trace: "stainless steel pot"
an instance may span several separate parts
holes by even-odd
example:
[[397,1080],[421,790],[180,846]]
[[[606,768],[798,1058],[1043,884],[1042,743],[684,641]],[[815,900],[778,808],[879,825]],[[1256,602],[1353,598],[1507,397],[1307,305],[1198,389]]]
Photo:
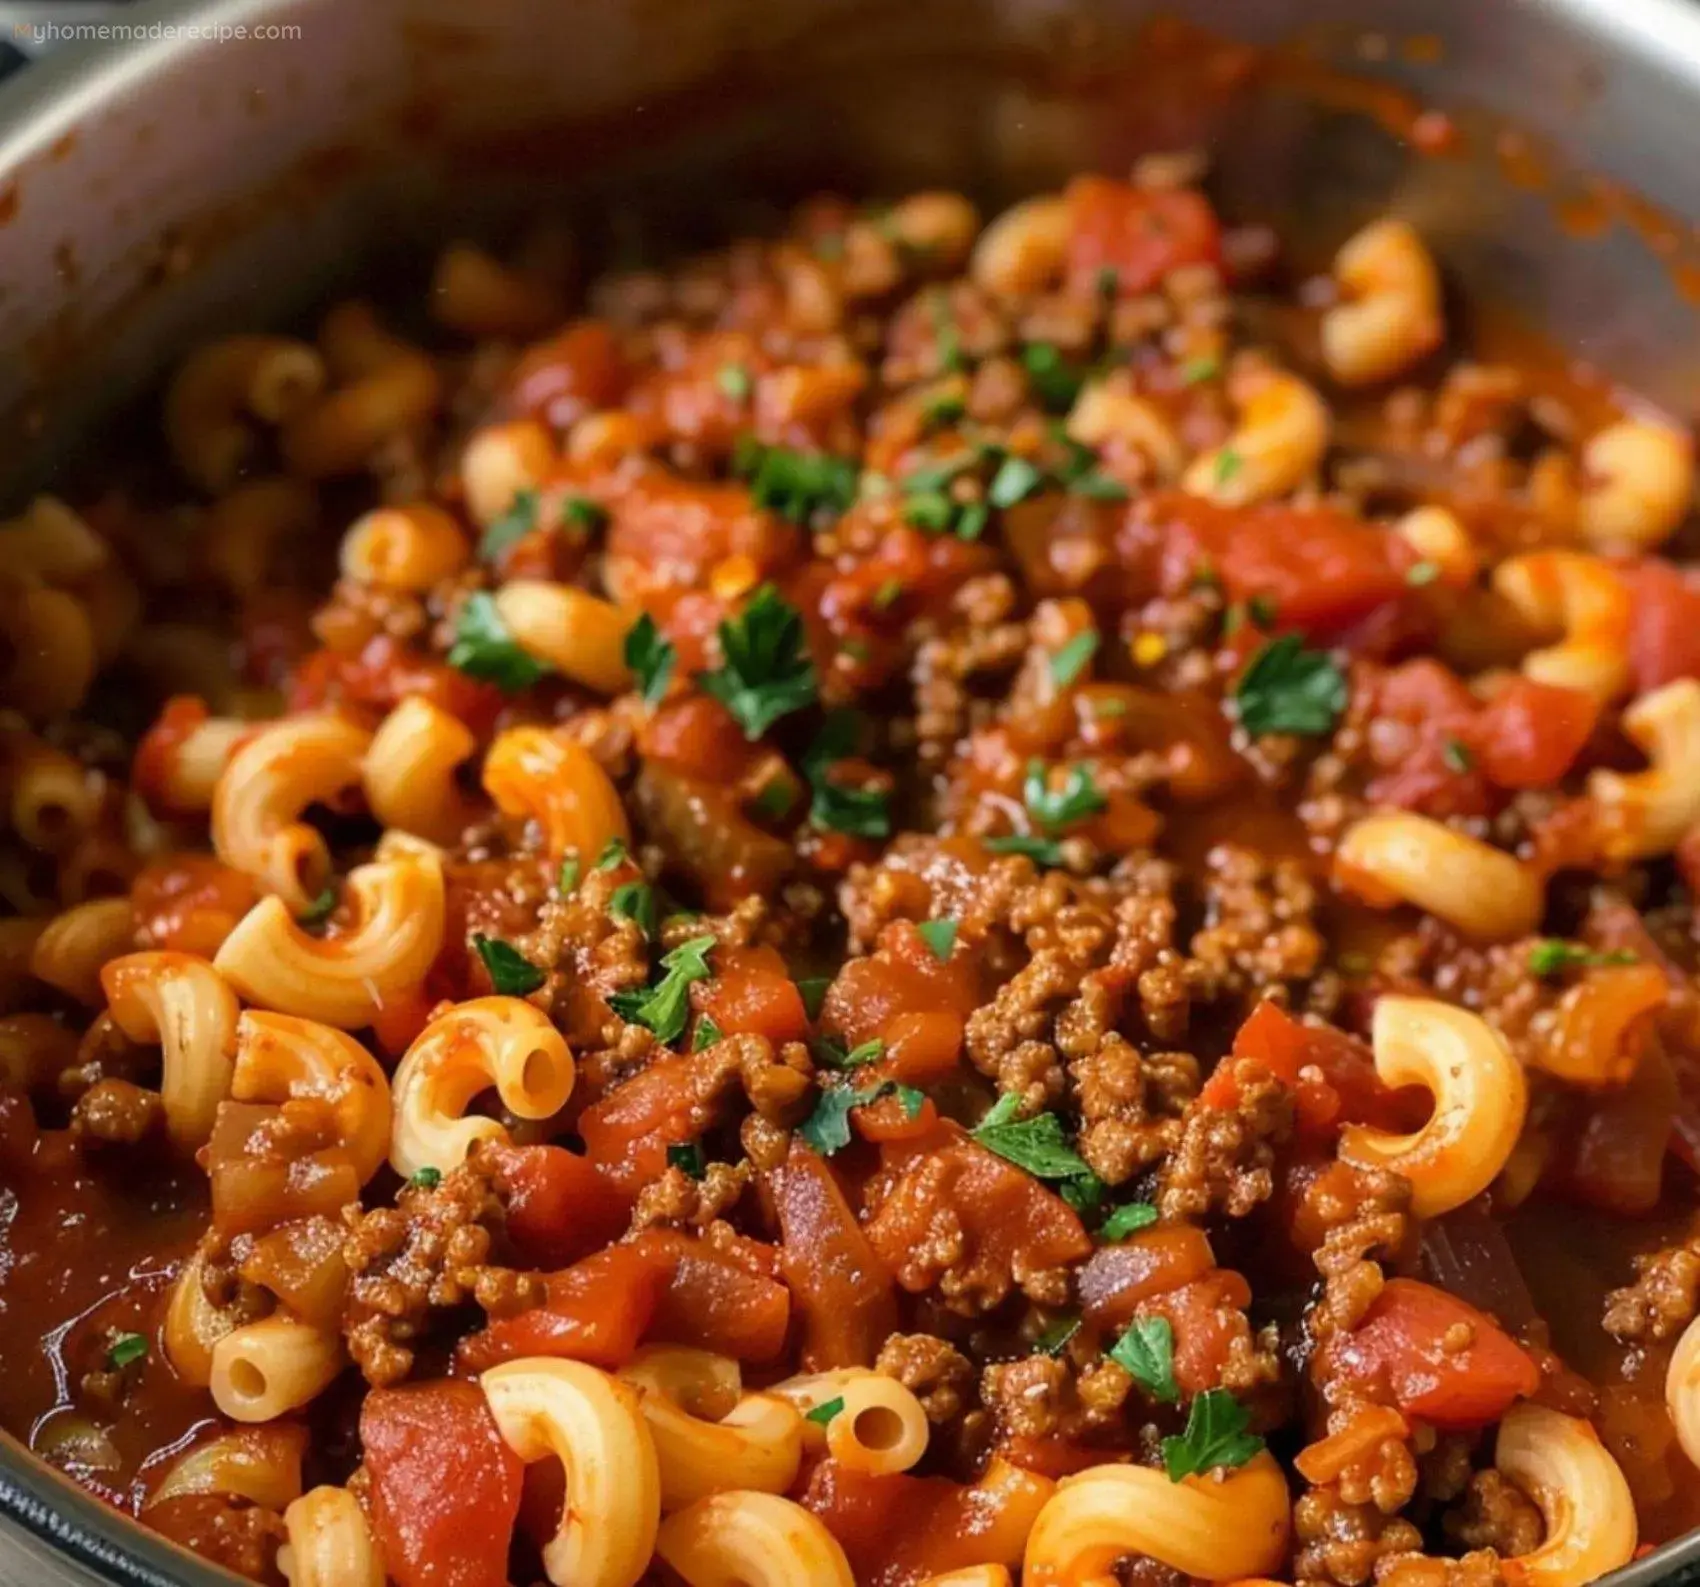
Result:
[[[1442,256],[1463,302],[1508,302],[1603,369],[1691,419],[1700,382],[1696,295],[1700,201],[1700,10],[1670,0],[1170,0],[1192,21],[1246,41],[1302,45],[1227,99],[1171,63],[1141,66],[1134,41],[1152,6],[1139,0],[429,0],[164,0],[124,10],[129,37],[60,52],[0,91],[0,502],[87,460],[89,428],[138,394],[191,334],[279,321],[374,268],[399,286],[423,276],[432,240],[461,229],[493,230],[544,201],[565,204],[594,249],[654,238],[690,241],[762,204],[824,183],[863,193],[948,183],[996,200],[1083,167],[1115,170],[1142,148],[1208,143],[1228,210],[1277,220],[1324,244],[1388,206],[1413,216]],[[225,1575],[139,1531],[0,1438],[0,1579],[214,1584]],[[1329,87],[1326,66],[1397,87],[1458,115],[1462,145],[1444,157],[1417,157],[1399,135],[1401,107]],[[1615,1580],[1638,1587],[1700,1570],[1700,1533],[1627,1568]],[[3,7],[41,21],[66,14],[46,4]],[[13,1349],[0,1281],[0,1356]]]

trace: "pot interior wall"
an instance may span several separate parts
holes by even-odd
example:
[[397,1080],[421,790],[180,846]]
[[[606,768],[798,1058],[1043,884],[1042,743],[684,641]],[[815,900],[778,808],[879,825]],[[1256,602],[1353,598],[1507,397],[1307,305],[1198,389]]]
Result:
[[[1219,197],[1230,215],[1269,219],[1315,250],[1387,207],[1411,216],[1435,245],[1463,302],[1507,302],[1589,360],[1687,417],[1699,372],[1686,255],[1693,237],[1600,184],[1562,174],[1578,160],[1640,186],[1677,214],[1700,213],[1700,184],[1666,135],[1700,95],[1700,22],[1673,7],[1692,53],[1619,38],[1584,6],[1527,0],[1380,1],[1194,0],[1187,21],[1281,50],[1254,60],[1202,49],[1139,0],[862,0],[774,6],[761,0],[586,0],[569,7],[496,0],[474,9],[437,0],[247,0],[187,10],[228,20],[296,25],[299,39],[139,45],[115,67],[51,63],[9,94],[15,121],[0,133],[0,411],[12,415],[0,483],[7,498],[60,472],[95,418],[131,398],[196,334],[295,319],[334,289],[360,284],[402,298],[422,282],[435,243],[460,231],[501,238],[526,214],[569,214],[590,257],[681,247],[772,216],[776,203],[824,184],[862,197],[945,184],[994,202],[1083,168],[1118,170],[1143,150],[1207,147]],[[1417,102],[1454,110],[1461,136],[1444,156],[1414,154],[1409,142]]]

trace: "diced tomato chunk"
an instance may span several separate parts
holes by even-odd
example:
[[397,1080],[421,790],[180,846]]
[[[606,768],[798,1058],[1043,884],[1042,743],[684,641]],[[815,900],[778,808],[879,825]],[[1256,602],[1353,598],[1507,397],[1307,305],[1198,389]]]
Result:
[[643,722],[639,735],[639,751],[646,759],[666,764],[688,777],[729,785],[739,782],[753,765],[760,748],[750,745],[726,707],[708,695],[696,694],[665,703]]
[[1065,191],[1070,227],[1067,257],[1068,276],[1077,291],[1103,290],[1101,272],[1114,272],[1115,288],[1124,297],[1146,293],[1171,271],[1185,265],[1215,262],[1220,258],[1221,228],[1208,202],[1196,191],[1143,189],[1098,175],[1076,176]]
[[1700,585],[1687,572],[1660,558],[1648,558],[1626,575],[1635,618],[1629,634],[1629,655],[1636,693],[1642,693],[1681,678],[1700,677]]
[[497,1187],[507,1195],[506,1231],[522,1260],[531,1268],[560,1269],[593,1253],[620,1236],[628,1225],[633,1200],[587,1159],[554,1145],[486,1145],[486,1160],[495,1170]]
[[523,1463],[502,1439],[479,1387],[468,1382],[444,1381],[370,1390],[361,1405],[360,1434],[369,1486],[371,1520],[389,1577],[400,1587],[502,1587],[508,1580],[508,1551],[520,1500]]
[[752,1364],[772,1360],[783,1349],[790,1319],[791,1294],[773,1275],[777,1258],[772,1249],[747,1240],[732,1252],[676,1230],[651,1228],[629,1245],[665,1275],[647,1337],[728,1355]]
[[485,1329],[464,1339],[457,1353],[461,1366],[480,1372],[502,1362],[533,1355],[575,1359],[613,1370],[629,1361],[654,1317],[669,1280],[668,1266],[634,1244],[612,1245],[545,1279],[546,1298],[542,1307],[491,1322]]
[[1360,1325],[1328,1347],[1331,1367],[1346,1376],[1389,1395],[1400,1410],[1445,1429],[1472,1429],[1499,1419],[1516,1399],[1534,1394],[1540,1385],[1540,1372],[1528,1354],[1483,1313],[1446,1292],[1412,1279],[1390,1279]]
[[623,1192],[632,1196],[665,1171],[667,1146],[694,1140],[715,1120],[709,1085],[713,1075],[692,1055],[672,1055],[661,1058],[602,1097],[580,1116],[579,1129],[589,1160]]
[[1214,1255],[1204,1231],[1187,1224],[1155,1225],[1121,1242],[1099,1247],[1080,1271],[1078,1290],[1082,1311],[1089,1321],[1103,1328],[1123,1328],[1132,1320],[1145,1300],[1191,1283],[1214,1269]]
[[626,376],[617,340],[609,326],[598,320],[580,320],[551,337],[526,347],[516,362],[507,382],[508,402],[514,411],[539,418],[559,429],[566,429],[587,411],[612,405],[619,400]]
[[692,1001],[698,1013],[708,1015],[725,1035],[746,1034],[763,1036],[776,1045],[808,1036],[809,1022],[802,998],[781,955],[771,946],[757,945],[740,948],[723,948],[716,953],[714,977],[691,988]]
[[978,980],[968,955],[959,951],[942,962],[908,920],[885,927],[874,954],[847,962],[826,993],[821,1012],[821,1028],[839,1035],[853,1047],[874,1038],[891,1040],[895,1033],[894,1021],[908,1015],[947,1011],[965,1020],[979,1002]]
[[1480,712],[1463,739],[1484,776],[1501,789],[1544,788],[1562,779],[1592,735],[1598,716],[1598,704],[1584,692],[1517,677]]
[[1137,1309],[1140,1316],[1164,1316],[1172,1327],[1174,1380],[1185,1395],[1193,1395],[1220,1385],[1234,1342],[1243,1335],[1244,1311],[1251,1299],[1251,1288],[1240,1273],[1215,1268],[1194,1281],[1150,1298]]
[[872,1365],[881,1346],[898,1325],[896,1289],[890,1275],[868,1242],[829,1164],[794,1137],[785,1163],[769,1177],[780,1226],[783,1271],[800,1319],[802,1363],[810,1370]]

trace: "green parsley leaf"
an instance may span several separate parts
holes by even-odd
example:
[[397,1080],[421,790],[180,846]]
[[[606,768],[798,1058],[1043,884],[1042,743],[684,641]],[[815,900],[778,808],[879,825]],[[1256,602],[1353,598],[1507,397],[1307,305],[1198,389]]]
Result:
[[503,622],[493,597],[486,590],[472,593],[461,607],[454,641],[447,655],[448,663],[473,678],[493,683],[505,693],[517,693],[533,686],[549,669],[516,644]]
[[1063,864],[1063,857],[1060,845],[1053,839],[1031,834],[1008,834],[985,839],[985,847],[991,852],[998,854],[1023,854],[1042,867],[1057,868]]
[[818,514],[840,515],[855,502],[857,491],[857,467],[853,461],[825,454],[810,454],[779,447],[766,447],[745,437],[749,445],[741,445],[734,458],[734,468],[749,475],[752,497],[758,506],[775,512],[797,524],[806,525]]
[[1157,1209],[1152,1204],[1143,1202],[1132,1202],[1117,1208],[1107,1217],[1099,1230],[1099,1237],[1106,1242],[1116,1243],[1153,1224],[1159,1219]]
[[724,1033],[710,1015],[704,1014],[699,1017],[693,1036],[691,1052],[700,1052],[724,1039]]
[[953,309],[948,293],[940,288],[931,295],[931,307],[939,364],[941,369],[959,373],[967,367],[962,349]]
[[1443,740],[1441,747],[1441,758],[1448,769],[1456,773],[1465,774],[1474,768],[1474,756],[1468,747],[1456,738],[1448,737]]
[[1557,974],[1566,969],[1624,966],[1639,963],[1637,954],[1624,950],[1603,952],[1589,949],[1582,945],[1557,939],[1542,939],[1529,950],[1528,965],[1531,973],[1544,978]]
[[562,860],[557,883],[557,891],[564,897],[572,893],[578,886],[581,874],[581,862],[575,851]]
[[1222,447],[1217,456],[1214,469],[1214,482],[1219,486],[1228,484],[1238,475],[1243,466],[1243,456],[1233,447]]
[[812,977],[797,980],[795,984],[802,998],[807,1016],[811,1021],[819,1019],[826,994],[832,983],[832,977]]
[[813,703],[817,695],[816,672],[805,643],[801,614],[769,584],[762,586],[737,618],[718,625],[723,662],[718,670],[697,674],[700,686],[729,709],[749,741],[755,741],[778,719]]
[[1059,1358],[1068,1344],[1079,1331],[1083,1320],[1077,1315],[1061,1317],[1040,1333],[1033,1341],[1033,1353]]
[[1084,1178],[1092,1172],[1069,1144],[1061,1121],[1054,1113],[1043,1112],[1023,1121],[1015,1117],[1020,1105],[1017,1095],[1007,1092],[971,1133],[971,1138],[988,1150],[1041,1179],[1064,1180]]
[[922,406],[921,415],[924,423],[930,426],[941,426],[964,418],[967,406],[961,397],[951,392],[941,392],[927,399]]
[[717,939],[710,934],[688,940],[662,958],[661,966],[667,972],[659,983],[649,988],[613,993],[607,1001],[620,1017],[648,1028],[663,1042],[673,1042],[683,1033],[689,1013],[688,988],[694,983],[713,975],[705,955],[716,946]]
[[1010,456],[1004,459],[987,490],[991,504],[1001,509],[1008,509],[1040,489],[1043,483],[1043,475],[1037,466],[1022,457]]
[[1188,360],[1180,366],[1180,376],[1184,385],[1195,385],[1210,380],[1221,372],[1221,361],[1213,356],[1204,356]]
[[1128,499],[1130,493],[1125,485],[1111,476],[1096,470],[1091,470],[1074,475],[1067,483],[1068,490],[1074,494],[1101,501],[1120,501]]
[[1058,1192],[1063,1200],[1083,1218],[1095,1217],[1108,1187],[1096,1174],[1089,1174],[1060,1182]]
[[339,892],[333,883],[327,886],[300,915],[296,917],[300,924],[311,926],[322,923],[335,911],[339,900]]
[[535,529],[539,504],[539,493],[534,489],[527,488],[516,492],[508,508],[485,528],[480,539],[478,553],[481,561],[497,562],[512,545]]
[[1108,299],[1116,297],[1120,290],[1120,275],[1116,266],[1104,265],[1097,270],[1095,281],[1096,290],[1099,296]]
[[912,1121],[918,1117],[926,1101],[925,1093],[914,1086],[898,1083],[893,1089],[907,1119]]
[[841,832],[852,836],[876,839],[888,837],[892,829],[887,792],[871,788],[846,788],[823,777],[815,782],[809,818],[816,828]]
[[1109,1357],[1125,1370],[1154,1399],[1163,1403],[1179,1403],[1180,1393],[1174,1374],[1172,1326],[1166,1317],[1152,1316],[1135,1320],[1108,1353]]
[[599,871],[607,871],[615,869],[629,857],[627,846],[622,839],[615,837],[609,839],[595,862],[595,868]]
[[1029,762],[1024,787],[1024,801],[1029,812],[1041,826],[1053,832],[1098,814],[1107,808],[1107,801],[1095,785],[1088,767],[1077,764],[1071,768],[1061,790],[1051,789],[1044,763],[1036,758]]
[[1034,342],[1026,344],[1022,353],[1022,362],[1032,388],[1044,408],[1053,413],[1066,413],[1073,404],[1084,382],[1084,376],[1071,366],[1056,346],[1047,342]]
[[895,578],[890,578],[883,581],[876,589],[872,598],[872,604],[877,611],[887,611],[899,601],[904,593],[903,582]]
[[827,1425],[844,1410],[845,1402],[843,1397],[839,1396],[822,1402],[805,1413],[805,1420],[823,1427]]
[[901,482],[902,493],[906,496],[936,492],[946,492],[954,480],[980,463],[983,454],[972,446],[953,452],[947,457],[919,465],[908,473]]
[[1063,647],[1051,655],[1049,663],[1052,680],[1059,689],[1072,685],[1099,648],[1100,638],[1096,630],[1086,630],[1070,639]]
[[1435,561],[1425,559],[1414,564],[1406,571],[1405,582],[1412,587],[1423,587],[1436,581],[1440,576],[1441,568]]
[[658,911],[654,890],[647,882],[633,881],[616,888],[609,900],[609,913],[617,919],[627,919],[636,923],[645,938],[653,940],[657,933]]
[[609,519],[608,510],[598,502],[590,498],[576,495],[567,497],[562,504],[562,526],[575,540],[588,538],[606,526]]
[[902,512],[905,522],[928,533],[934,534],[941,533],[950,528],[956,512],[955,503],[943,491],[922,491],[905,496]]
[[142,1360],[148,1355],[149,1349],[146,1337],[137,1333],[126,1332],[118,1335],[109,1348],[107,1358],[109,1367],[114,1370],[120,1370],[134,1362]]
[[525,958],[507,942],[480,934],[473,934],[473,944],[489,975],[494,992],[499,995],[521,997],[541,987],[546,979],[545,973]]
[[700,1142],[671,1143],[666,1147],[665,1158],[667,1166],[679,1168],[693,1180],[703,1180],[706,1170],[704,1157]]
[[949,962],[957,938],[958,924],[954,919],[933,919],[918,924],[916,928],[918,934],[940,962]]
[[875,1038],[860,1044],[856,1048],[846,1050],[840,1037],[826,1036],[815,1043],[815,1051],[827,1068],[846,1069],[858,1067],[878,1061],[884,1055],[885,1045],[883,1039]]
[[411,1187],[426,1189],[435,1189],[442,1181],[442,1172],[434,1166],[427,1165],[413,1172],[408,1181]]
[[1176,1482],[1189,1475],[1202,1474],[1216,1467],[1235,1467],[1245,1464],[1264,1448],[1264,1440],[1248,1432],[1249,1415],[1228,1390],[1216,1388],[1199,1393],[1192,1402],[1184,1434],[1162,1439],[1161,1450],[1169,1480]]
[[1347,705],[1348,687],[1345,675],[1326,653],[1306,650],[1298,633],[1281,635],[1265,644],[1246,669],[1234,691],[1241,724],[1253,735],[1280,733],[1322,735],[1330,733]]
[[753,379],[747,367],[737,363],[728,363],[720,367],[716,374],[716,383],[721,392],[732,402],[742,403],[748,400],[753,389]]
[[1272,629],[1277,619],[1278,607],[1273,598],[1265,594],[1258,594],[1250,597],[1246,603],[1246,612],[1251,621],[1259,628],[1265,631]]
[[677,651],[673,643],[662,635],[650,614],[644,613],[626,634],[623,650],[624,661],[638,679],[640,695],[645,704],[653,708],[665,696],[677,659]]
[[786,773],[780,773],[769,778],[750,803],[755,813],[765,819],[775,821],[783,819],[790,810],[796,791],[793,779]]
[[978,541],[989,521],[989,508],[986,502],[976,501],[963,506],[957,515],[954,530],[955,537],[965,542]]
[[802,1139],[821,1155],[830,1156],[850,1143],[849,1114],[853,1109],[868,1105],[897,1089],[893,1082],[886,1081],[863,1089],[844,1086],[822,1088],[814,1110],[798,1129]]

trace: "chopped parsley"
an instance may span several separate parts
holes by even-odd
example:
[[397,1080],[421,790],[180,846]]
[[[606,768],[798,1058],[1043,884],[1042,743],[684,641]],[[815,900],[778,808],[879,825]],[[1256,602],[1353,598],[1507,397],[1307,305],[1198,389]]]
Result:
[[489,976],[494,990],[498,995],[522,997],[536,990],[545,983],[545,972],[526,959],[506,941],[474,933],[473,945]]
[[1406,585],[1413,587],[1423,587],[1436,581],[1440,576],[1441,568],[1435,561],[1425,559],[1417,562],[1408,569],[1405,578]]
[[1117,1363],[1154,1399],[1163,1403],[1179,1403],[1180,1393],[1174,1374],[1172,1326],[1166,1317],[1152,1316],[1135,1320],[1108,1353],[1109,1358]]
[[1639,962],[1637,955],[1626,950],[1596,951],[1579,944],[1556,939],[1543,939],[1535,944],[1529,952],[1528,965],[1531,973],[1543,978],[1555,975],[1566,969],[1625,966]]
[[949,391],[938,393],[926,399],[922,406],[921,415],[924,423],[930,426],[942,426],[962,419],[966,413],[966,404],[961,396]]
[[581,860],[575,851],[562,860],[557,883],[558,892],[564,897],[570,894],[577,888],[581,873]]
[[770,777],[751,801],[751,806],[755,813],[766,820],[782,820],[790,810],[796,791],[794,784],[788,773],[779,773]]
[[724,1033],[710,1015],[704,1014],[699,1017],[693,1036],[691,1052],[700,1052],[724,1039]]
[[985,846],[989,851],[998,854],[1018,854],[1033,860],[1035,864],[1045,867],[1056,868],[1062,865],[1064,856],[1057,840],[1030,834],[1007,834],[986,839]]
[[1069,364],[1055,344],[1045,342],[1034,342],[1026,344],[1022,353],[1022,363],[1033,391],[1042,406],[1052,413],[1066,413],[1073,404],[1083,384],[1083,375]]
[[301,924],[310,926],[322,923],[335,911],[339,900],[339,895],[335,885],[331,883],[306,908],[297,918]]
[[918,924],[916,928],[918,934],[940,962],[948,962],[954,949],[959,925],[954,919],[933,919]]
[[905,522],[928,533],[943,533],[951,527],[957,509],[954,502],[944,491],[923,491],[906,495],[902,511]]
[[1082,1320],[1077,1314],[1060,1318],[1045,1329],[1033,1340],[1033,1353],[1059,1357],[1081,1328]]
[[691,985],[712,975],[705,955],[718,944],[714,936],[707,935],[687,940],[662,958],[661,965],[666,973],[654,987],[612,993],[607,1001],[622,1019],[648,1027],[662,1042],[673,1042],[683,1033],[689,1013],[688,989]]
[[1027,459],[1016,456],[1008,456],[1001,463],[988,488],[988,494],[991,504],[1001,509],[1010,508],[1034,493],[1043,485],[1044,477],[1040,469]]
[[1099,648],[1100,638],[1096,630],[1086,630],[1071,639],[1050,657],[1049,666],[1053,682],[1059,688],[1065,688],[1074,683]]
[[890,610],[901,598],[904,592],[904,585],[900,579],[890,578],[883,581],[876,589],[872,597],[872,604],[875,609],[882,612]]
[[1221,372],[1221,363],[1219,358],[1212,356],[1203,356],[1187,360],[1180,367],[1180,377],[1184,385],[1196,385],[1212,379]]
[[627,846],[622,839],[615,837],[609,839],[595,862],[595,868],[600,871],[607,871],[615,869],[629,858]]
[[680,1169],[694,1180],[703,1180],[706,1170],[704,1157],[700,1142],[691,1141],[670,1144],[666,1147],[665,1158],[668,1167]]
[[769,584],[762,586],[737,618],[720,623],[718,631],[724,663],[715,671],[698,674],[698,683],[732,713],[749,741],[757,740],[777,719],[812,704],[817,696],[816,672],[806,646],[801,615]]
[[1239,1467],[1264,1449],[1264,1440],[1248,1431],[1249,1415],[1229,1390],[1217,1388],[1204,1391],[1193,1399],[1184,1433],[1162,1439],[1161,1450],[1167,1474],[1172,1482],[1219,1467]]
[[884,790],[873,788],[849,788],[833,782],[824,774],[813,782],[813,796],[810,809],[810,821],[818,828],[840,832],[851,836],[876,839],[888,837],[892,829],[888,795]]
[[147,1357],[149,1349],[146,1337],[138,1333],[126,1332],[118,1335],[113,1341],[107,1353],[108,1366],[114,1370],[120,1370]]
[[741,404],[748,400],[753,390],[753,379],[748,368],[740,363],[727,363],[719,368],[715,377],[718,388],[730,401]]
[[574,495],[565,499],[562,506],[562,526],[575,538],[587,538],[607,525],[609,517],[607,509],[598,502],[587,497]]
[[437,1168],[428,1164],[415,1171],[408,1180],[410,1187],[425,1189],[435,1189],[441,1182],[443,1173]]
[[806,1014],[811,1021],[819,1018],[826,994],[831,985],[831,977],[812,977],[799,980],[795,983],[802,998]]
[[1214,467],[1214,481],[1217,486],[1224,486],[1230,483],[1241,471],[1244,461],[1241,453],[1231,447],[1223,447],[1217,455]]
[[834,1069],[845,1069],[859,1067],[879,1060],[885,1052],[885,1042],[877,1037],[864,1042],[853,1049],[846,1049],[841,1038],[834,1036],[823,1036],[814,1045],[814,1051],[826,1067]]
[[857,491],[857,469],[854,461],[829,455],[805,453],[781,447],[767,447],[746,437],[735,454],[734,467],[749,477],[752,496],[757,505],[800,525],[806,525],[818,514],[840,515],[855,502]]
[[1071,493],[1100,501],[1119,501],[1128,499],[1130,493],[1125,485],[1111,476],[1094,469],[1075,474],[1067,480],[1067,488]]
[[532,686],[549,670],[515,642],[502,619],[493,597],[486,590],[472,593],[461,607],[454,641],[447,655],[448,663],[472,678],[493,683],[505,693],[518,693]]
[[954,527],[954,534],[960,541],[973,542],[979,539],[989,521],[989,508],[984,501],[968,503],[958,512]]
[[658,912],[654,890],[647,882],[633,881],[616,888],[609,900],[609,913],[618,919],[632,920],[646,939],[653,940],[657,932]]
[[1135,1233],[1154,1224],[1159,1217],[1155,1205],[1143,1202],[1132,1202],[1117,1208],[1106,1218],[1099,1231],[1101,1240],[1112,1243],[1120,1242]]
[[800,1127],[799,1134],[807,1144],[822,1155],[830,1156],[850,1143],[849,1113],[854,1109],[869,1105],[890,1093],[897,1095],[907,1117],[913,1119],[918,1115],[925,1098],[918,1089],[890,1081],[859,1089],[846,1086],[823,1088],[813,1111]]
[[988,1150],[1043,1180],[1084,1180],[1093,1172],[1069,1144],[1061,1121],[1054,1113],[1042,1112],[1027,1119],[1016,1119],[1021,1102],[1014,1093],[1005,1093],[971,1133],[971,1138]]
[[1273,598],[1265,594],[1257,594],[1248,598],[1245,606],[1246,614],[1253,623],[1261,630],[1268,631],[1274,627],[1278,614],[1278,606]]
[[641,697],[645,704],[653,708],[665,696],[677,659],[676,646],[662,635],[650,614],[644,613],[626,634],[623,653],[625,662],[637,679]]
[[1098,295],[1106,299],[1114,299],[1120,292],[1120,279],[1119,270],[1113,265],[1099,266],[1095,276],[1095,287]]
[[1024,801],[1029,812],[1041,826],[1053,832],[1100,813],[1107,808],[1107,802],[1093,781],[1090,768],[1078,764],[1070,768],[1062,788],[1054,791],[1050,786],[1044,763],[1036,758],[1029,762],[1024,785]]
[[479,542],[479,557],[486,562],[496,562],[518,541],[535,529],[539,505],[539,496],[537,490],[528,488],[516,492],[509,506],[485,528]]
[[1234,691],[1241,724],[1253,735],[1277,734],[1324,735],[1331,732],[1347,704],[1348,688],[1346,676],[1327,653],[1307,650],[1299,634],[1289,633],[1271,640],[1261,648],[1242,675]]
[[1467,746],[1456,738],[1448,737],[1441,744],[1441,758],[1448,769],[1459,774],[1467,773],[1474,768],[1474,756]]
[[840,1396],[822,1402],[805,1413],[805,1420],[825,1428],[844,1409],[846,1401]]
[[960,335],[955,322],[954,312],[948,293],[940,288],[932,294],[931,305],[938,358],[941,369],[958,373],[966,368],[966,361],[960,344]]

